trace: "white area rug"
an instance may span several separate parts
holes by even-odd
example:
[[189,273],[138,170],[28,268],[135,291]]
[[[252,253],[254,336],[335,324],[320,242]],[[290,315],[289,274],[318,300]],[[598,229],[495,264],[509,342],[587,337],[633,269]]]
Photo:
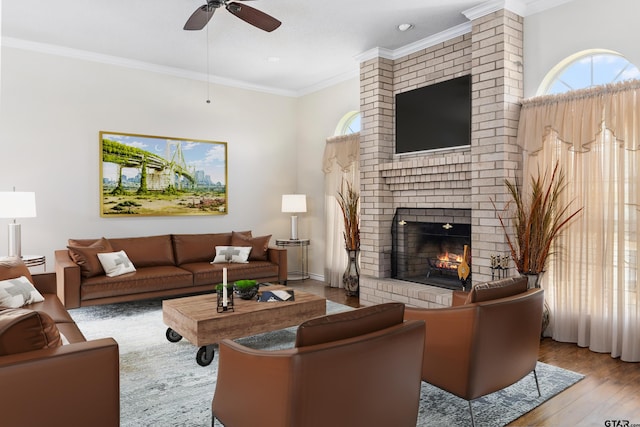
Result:
[[[177,343],[170,343],[165,337],[166,327],[162,321],[161,300],[149,300],[75,309],[69,311],[87,339],[113,337],[119,343],[121,382],[121,427],[155,426],[184,427],[211,426],[211,403],[215,389],[217,369],[217,354],[210,366],[202,367],[195,362],[196,347],[183,340]],[[476,426],[502,426],[514,420],[583,378],[580,374],[538,362],[537,370],[542,396],[537,395],[534,378],[530,375],[511,387],[476,400],[473,404]],[[423,382],[418,426],[457,426],[470,425],[470,418],[466,401]],[[296,327],[276,331],[236,340],[247,346],[267,350],[293,347]],[[327,301],[327,313],[349,310],[349,307]]]

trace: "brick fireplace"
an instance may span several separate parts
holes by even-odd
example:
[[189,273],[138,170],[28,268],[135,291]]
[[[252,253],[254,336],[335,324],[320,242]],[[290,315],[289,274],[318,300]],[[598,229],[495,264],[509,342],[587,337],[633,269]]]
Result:
[[[392,223],[397,208],[468,209],[471,228],[472,277],[474,283],[490,280],[490,255],[507,253],[507,245],[489,197],[501,203],[507,200],[503,179],[519,178],[521,174],[521,151],[515,142],[519,115],[519,103],[523,96],[522,70],[523,18],[508,9],[478,10],[464,12],[471,24],[451,31],[445,40],[397,58],[379,51],[361,57],[361,108],[362,120],[361,143],[361,257],[360,300],[365,305],[398,300],[415,306],[434,307],[450,305],[451,290],[392,278]],[[465,75],[472,75],[472,125],[470,146],[401,156],[394,155],[394,94]]]

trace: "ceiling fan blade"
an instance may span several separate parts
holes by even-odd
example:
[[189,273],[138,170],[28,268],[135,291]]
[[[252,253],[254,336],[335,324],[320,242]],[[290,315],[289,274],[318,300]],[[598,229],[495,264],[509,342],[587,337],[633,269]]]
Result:
[[252,25],[265,31],[270,32],[276,29],[281,25],[280,21],[261,11],[251,7],[235,2],[231,2],[226,6],[227,10],[239,18]]
[[200,30],[204,28],[207,24],[215,12],[215,8],[212,8],[205,4],[194,11],[187,21],[184,26],[184,30]]

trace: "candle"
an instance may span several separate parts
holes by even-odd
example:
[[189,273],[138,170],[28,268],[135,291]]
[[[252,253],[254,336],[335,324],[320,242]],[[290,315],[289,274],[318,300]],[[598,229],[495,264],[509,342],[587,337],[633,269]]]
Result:
[[227,297],[227,268],[223,268],[223,307],[225,307],[226,308],[228,304]]

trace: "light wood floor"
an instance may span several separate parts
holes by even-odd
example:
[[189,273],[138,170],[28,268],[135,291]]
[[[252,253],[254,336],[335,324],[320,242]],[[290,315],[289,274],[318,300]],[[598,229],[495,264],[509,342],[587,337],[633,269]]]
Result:
[[[546,338],[541,341],[539,361],[586,375],[584,379],[509,425],[513,426],[625,426],[640,425],[640,364],[623,362],[606,354],[599,354],[571,343],[562,343]],[[347,297],[342,289],[326,287],[324,283],[313,280],[306,280],[302,282],[289,282],[292,287],[322,295],[329,300],[354,307],[360,307],[358,297]],[[627,424],[604,423],[608,420],[628,420]]]

